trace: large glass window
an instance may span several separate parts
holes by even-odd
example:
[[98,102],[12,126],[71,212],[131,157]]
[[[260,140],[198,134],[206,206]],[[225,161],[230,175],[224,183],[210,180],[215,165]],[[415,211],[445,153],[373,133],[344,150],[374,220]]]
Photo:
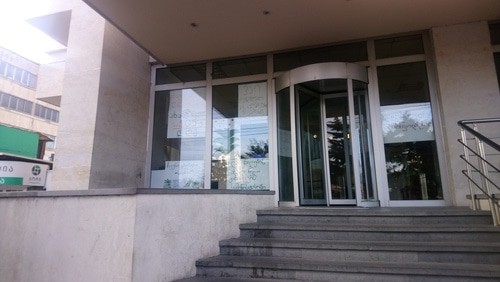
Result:
[[267,100],[267,83],[263,82],[252,83],[223,85],[213,87],[212,103],[212,156],[211,189],[219,189],[262,190],[269,190],[269,162]]
[[489,25],[490,37],[492,46],[493,45],[500,45],[500,22],[496,22],[498,23],[493,23]]
[[413,35],[391,38],[376,40],[375,43],[375,51],[377,59],[378,59],[419,54],[424,54],[424,48],[422,39],[422,35],[418,34],[417,35]]
[[386,167],[390,196],[391,200],[443,200],[431,106],[425,61],[410,63],[378,67],[379,88],[383,133],[386,161]]
[[204,160],[206,113],[206,92],[205,88],[187,89],[155,92],[155,104],[151,170],[151,188],[204,188]]
[[500,87],[500,52],[498,52],[498,49],[500,45],[500,23],[489,24],[490,37],[491,39],[491,44],[493,45],[493,49],[497,51],[493,54],[497,77],[497,80]]
[[302,66],[316,63],[331,62],[356,62],[368,60],[366,41],[354,43],[309,49],[276,54],[273,56],[274,60],[274,71],[284,71],[296,68]]
[[187,82],[198,81],[202,81],[206,79],[206,64],[202,64],[188,65],[168,67],[160,68],[156,69],[156,85]]
[[258,57],[254,57],[238,59],[221,61],[214,62],[213,65],[212,78],[217,79],[233,77],[260,74],[266,73],[267,65],[266,56],[260,56]]

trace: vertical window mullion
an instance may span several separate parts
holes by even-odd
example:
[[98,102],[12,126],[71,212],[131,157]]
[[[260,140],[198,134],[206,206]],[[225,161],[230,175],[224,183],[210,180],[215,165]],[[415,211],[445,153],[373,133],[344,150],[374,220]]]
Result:
[[211,189],[212,157],[212,122],[213,118],[212,107],[212,103],[213,99],[212,94],[212,72],[213,66],[212,62],[208,62],[206,68],[206,79],[207,83],[206,88],[206,120],[205,149],[205,153],[204,157],[205,163],[204,169],[205,173],[204,177],[205,189]]

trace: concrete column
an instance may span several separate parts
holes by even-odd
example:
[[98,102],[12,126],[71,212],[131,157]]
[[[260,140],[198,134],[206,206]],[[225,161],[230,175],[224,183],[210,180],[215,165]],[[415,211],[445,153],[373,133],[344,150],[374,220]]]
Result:
[[441,117],[446,149],[446,160],[448,167],[449,188],[452,195],[454,205],[464,206],[469,204],[465,197],[468,192],[466,179],[461,172],[465,167],[464,162],[458,156],[463,153],[463,148],[457,141],[460,136],[460,131],[457,122],[464,119],[495,117],[499,116],[500,102],[500,97],[490,40],[488,26],[486,22],[471,23],[432,28],[431,33],[433,42],[440,103]]
[[49,190],[65,190],[125,187],[142,187],[146,155],[147,121],[148,117],[150,73],[148,55],[81,1],[73,9],[68,44],[66,66],[61,103],[60,119],[54,165],[54,169]]

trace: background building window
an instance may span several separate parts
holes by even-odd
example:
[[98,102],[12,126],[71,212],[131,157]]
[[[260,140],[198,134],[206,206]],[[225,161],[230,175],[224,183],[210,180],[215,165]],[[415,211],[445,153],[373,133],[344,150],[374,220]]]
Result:
[[32,89],[36,89],[37,76],[33,74],[28,71],[10,64],[6,62],[0,61],[0,76],[12,80],[21,85]]
[[38,117],[42,118],[46,120],[54,122],[58,122],[59,118],[59,112],[56,110],[37,104],[36,104],[35,108],[35,112],[34,115]]
[[0,92],[0,106],[3,107],[8,108],[12,110],[27,114],[32,114],[32,109],[33,103],[30,101],[11,95],[6,93]]

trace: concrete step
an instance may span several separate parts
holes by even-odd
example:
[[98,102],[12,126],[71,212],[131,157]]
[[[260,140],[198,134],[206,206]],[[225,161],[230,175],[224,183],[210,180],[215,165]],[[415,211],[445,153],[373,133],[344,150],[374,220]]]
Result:
[[198,276],[184,282],[209,281],[254,281],[258,282],[277,281],[460,281],[500,281],[500,228],[492,225],[491,215],[487,212],[476,212],[463,208],[317,208],[280,208],[258,211],[257,223],[244,224],[240,225],[240,238],[220,241],[220,256],[200,260],[196,263]]
[[299,224],[294,223],[282,224],[264,224],[251,223],[240,225],[240,234],[241,238],[279,238],[294,239],[321,240],[388,241],[454,241],[473,242],[477,241],[490,242],[500,242],[500,228],[498,227],[483,225],[387,225],[378,224],[380,225],[359,224],[355,225],[335,224],[330,225],[305,223]]
[[448,281],[500,281],[500,268],[496,265],[460,264],[456,263],[419,263],[397,262],[356,262],[312,260],[293,258],[258,257],[247,256],[243,257],[233,256],[219,256],[197,261],[197,276],[224,277],[279,279],[317,281]]
[[220,255],[282,257],[312,259],[334,260],[341,261],[354,261],[415,262],[427,262],[485,264],[495,264],[500,265],[500,243],[470,242],[428,242],[374,241],[348,241],[314,240],[272,239],[252,238],[254,239],[228,239],[220,242]]
[[268,210],[261,210],[257,212],[258,216],[258,223],[312,223],[335,224],[455,224],[480,224],[493,225],[491,214],[486,211],[473,211],[466,208],[433,207],[431,208],[360,208],[279,208]]
[[[248,278],[226,277],[210,277],[196,276],[198,277],[184,278],[186,279],[175,280],[175,282],[280,282],[291,281],[288,279],[276,279],[254,278]],[[296,282],[306,282],[306,280],[293,280]]]

